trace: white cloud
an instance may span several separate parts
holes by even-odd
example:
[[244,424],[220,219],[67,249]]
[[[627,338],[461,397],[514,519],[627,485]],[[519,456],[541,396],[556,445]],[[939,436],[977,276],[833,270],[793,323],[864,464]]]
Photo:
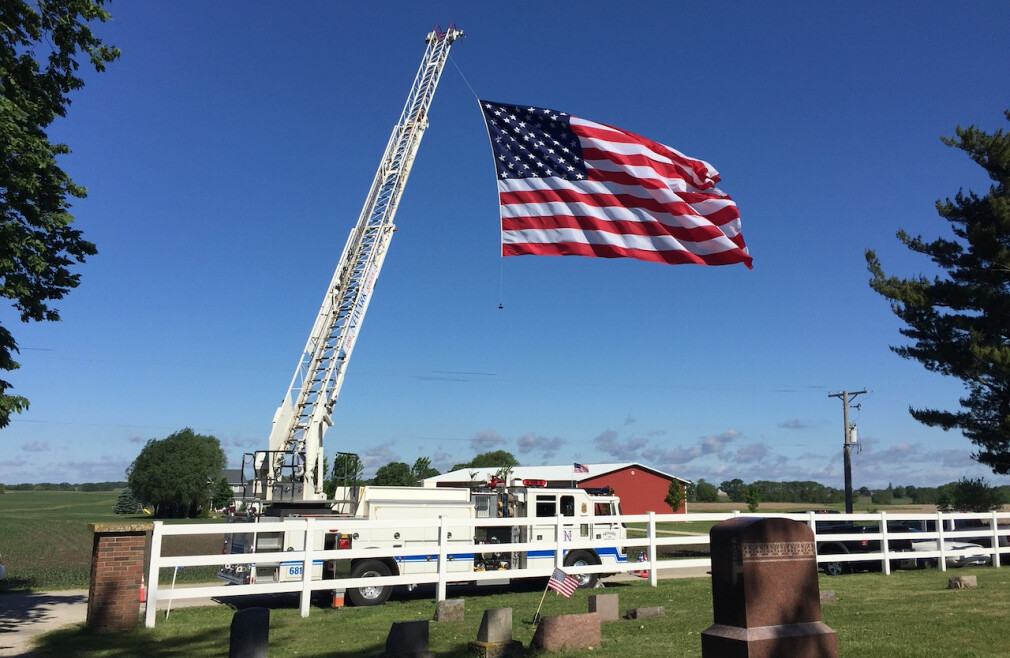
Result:
[[431,466],[443,473],[447,472],[449,468],[450,468],[457,463],[456,458],[458,456],[439,450],[431,458]]
[[471,448],[478,454],[491,451],[498,449],[506,443],[506,440],[493,430],[485,430],[471,437],[470,444]]
[[401,461],[398,455],[390,449],[392,442],[386,442],[373,447],[367,450],[361,457],[364,477],[374,477],[376,471],[381,467],[393,462]]
[[258,437],[254,438],[245,438],[235,437],[229,440],[230,445],[243,448],[254,448],[259,446],[263,443],[262,439]]
[[739,463],[761,463],[769,454],[769,449],[762,443],[755,443],[742,446],[738,448],[735,454],[731,457],[732,461]]
[[606,430],[592,440],[597,449],[620,461],[638,461],[648,443],[647,439],[635,438],[620,440],[616,431],[611,430]]
[[551,457],[556,454],[564,442],[560,437],[549,438],[542,435],[534,435],[528,432],[517,440],[518,449],[520,454],[539,453],[546,459]]
[[641,455],[664,468],[686,464],[707,455],[722,456],[725,452],[727,445],[739,438],[741,433],[732,429],[717,435],[708,435],[700,438],[696,445],[688,447],[679,446],[671,449],[650,448],[643,451]]
[[105,455],[96,460],[70,460],[58,463],[53,470],[53,475],[47,481],[76,483],[110,481],[120,481],[126,479],[126,468],[133,462],[131,460]]

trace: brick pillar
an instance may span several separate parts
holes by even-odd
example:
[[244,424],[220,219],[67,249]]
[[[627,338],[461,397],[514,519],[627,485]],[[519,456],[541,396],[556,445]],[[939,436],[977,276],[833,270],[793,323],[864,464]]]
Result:
[[86,626],[92,629],[125,630],[135,628],[139,622],[139,602],[140,586],[145,564],[147,537],[154,524],[141,522],[128,523],[101,523],[89,524],[89,528],[94,534]]

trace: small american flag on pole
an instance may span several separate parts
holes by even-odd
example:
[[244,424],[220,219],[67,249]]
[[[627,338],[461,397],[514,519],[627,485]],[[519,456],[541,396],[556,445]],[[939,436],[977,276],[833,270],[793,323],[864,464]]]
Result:
[[551,577],[548,583],[548,587],[560,593],[568,599],[571,595],[578,587],[580,582],[574,576],[568,575],[559,568],[555,568]]
[[573,466],[574,473],[587,474],[589,473],[589,468],[582,464],[576,462]]
[[753,262],[741,233],[740,215],[735,202],[715,186],[721,177],[709,163],[688,157],[674,149],[631,132],[548,109],[480,101],[495,160],[500,206],[503,256],[524,255],[573,255],[610,258],[625,257],[670,264],[724,265],[742,263],[751,268]]

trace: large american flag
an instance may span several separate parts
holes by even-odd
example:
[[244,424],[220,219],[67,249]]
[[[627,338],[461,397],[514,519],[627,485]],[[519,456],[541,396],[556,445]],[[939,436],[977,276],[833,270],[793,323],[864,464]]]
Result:
[[485,118],[495,158],[502,227],[502,254],[506,256],[530,254],[623,257],[673,264],[692,263],[710,265],[743,264],[752,268],[752,260],[741,233],[739,210],[731,198],[714,186],[720,179],[717,171],[708,163],[688,157],[671,148],[625,130],[578,118],[556,110],[479,101]]
[[548,587],[560,593],[568,599],[579,586],[579,581],[573,576],[567,574],[559,568],[555,568],[548,582]]

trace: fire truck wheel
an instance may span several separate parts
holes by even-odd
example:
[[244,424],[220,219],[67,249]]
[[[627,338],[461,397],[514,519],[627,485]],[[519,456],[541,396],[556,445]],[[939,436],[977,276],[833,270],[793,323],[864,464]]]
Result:
[[[354,606],[369,606],[382,604],[390,597],[392,586],[364,586],[366,587],[351,588],[347,590],[347,597]],[[350,574],[351,578],[383,577],[392,575],[390,568],[384,562],[377,560],[363,560],[355,565]]]
[[[594,555],[585,551],[573,551],[566,556],[565,563],[566,566],[575,566],[579,567],[600,564]],[[579,580],[579,588],[588,589],[596,586],[599,579],[597,574],[577,574],[573,576]]]

